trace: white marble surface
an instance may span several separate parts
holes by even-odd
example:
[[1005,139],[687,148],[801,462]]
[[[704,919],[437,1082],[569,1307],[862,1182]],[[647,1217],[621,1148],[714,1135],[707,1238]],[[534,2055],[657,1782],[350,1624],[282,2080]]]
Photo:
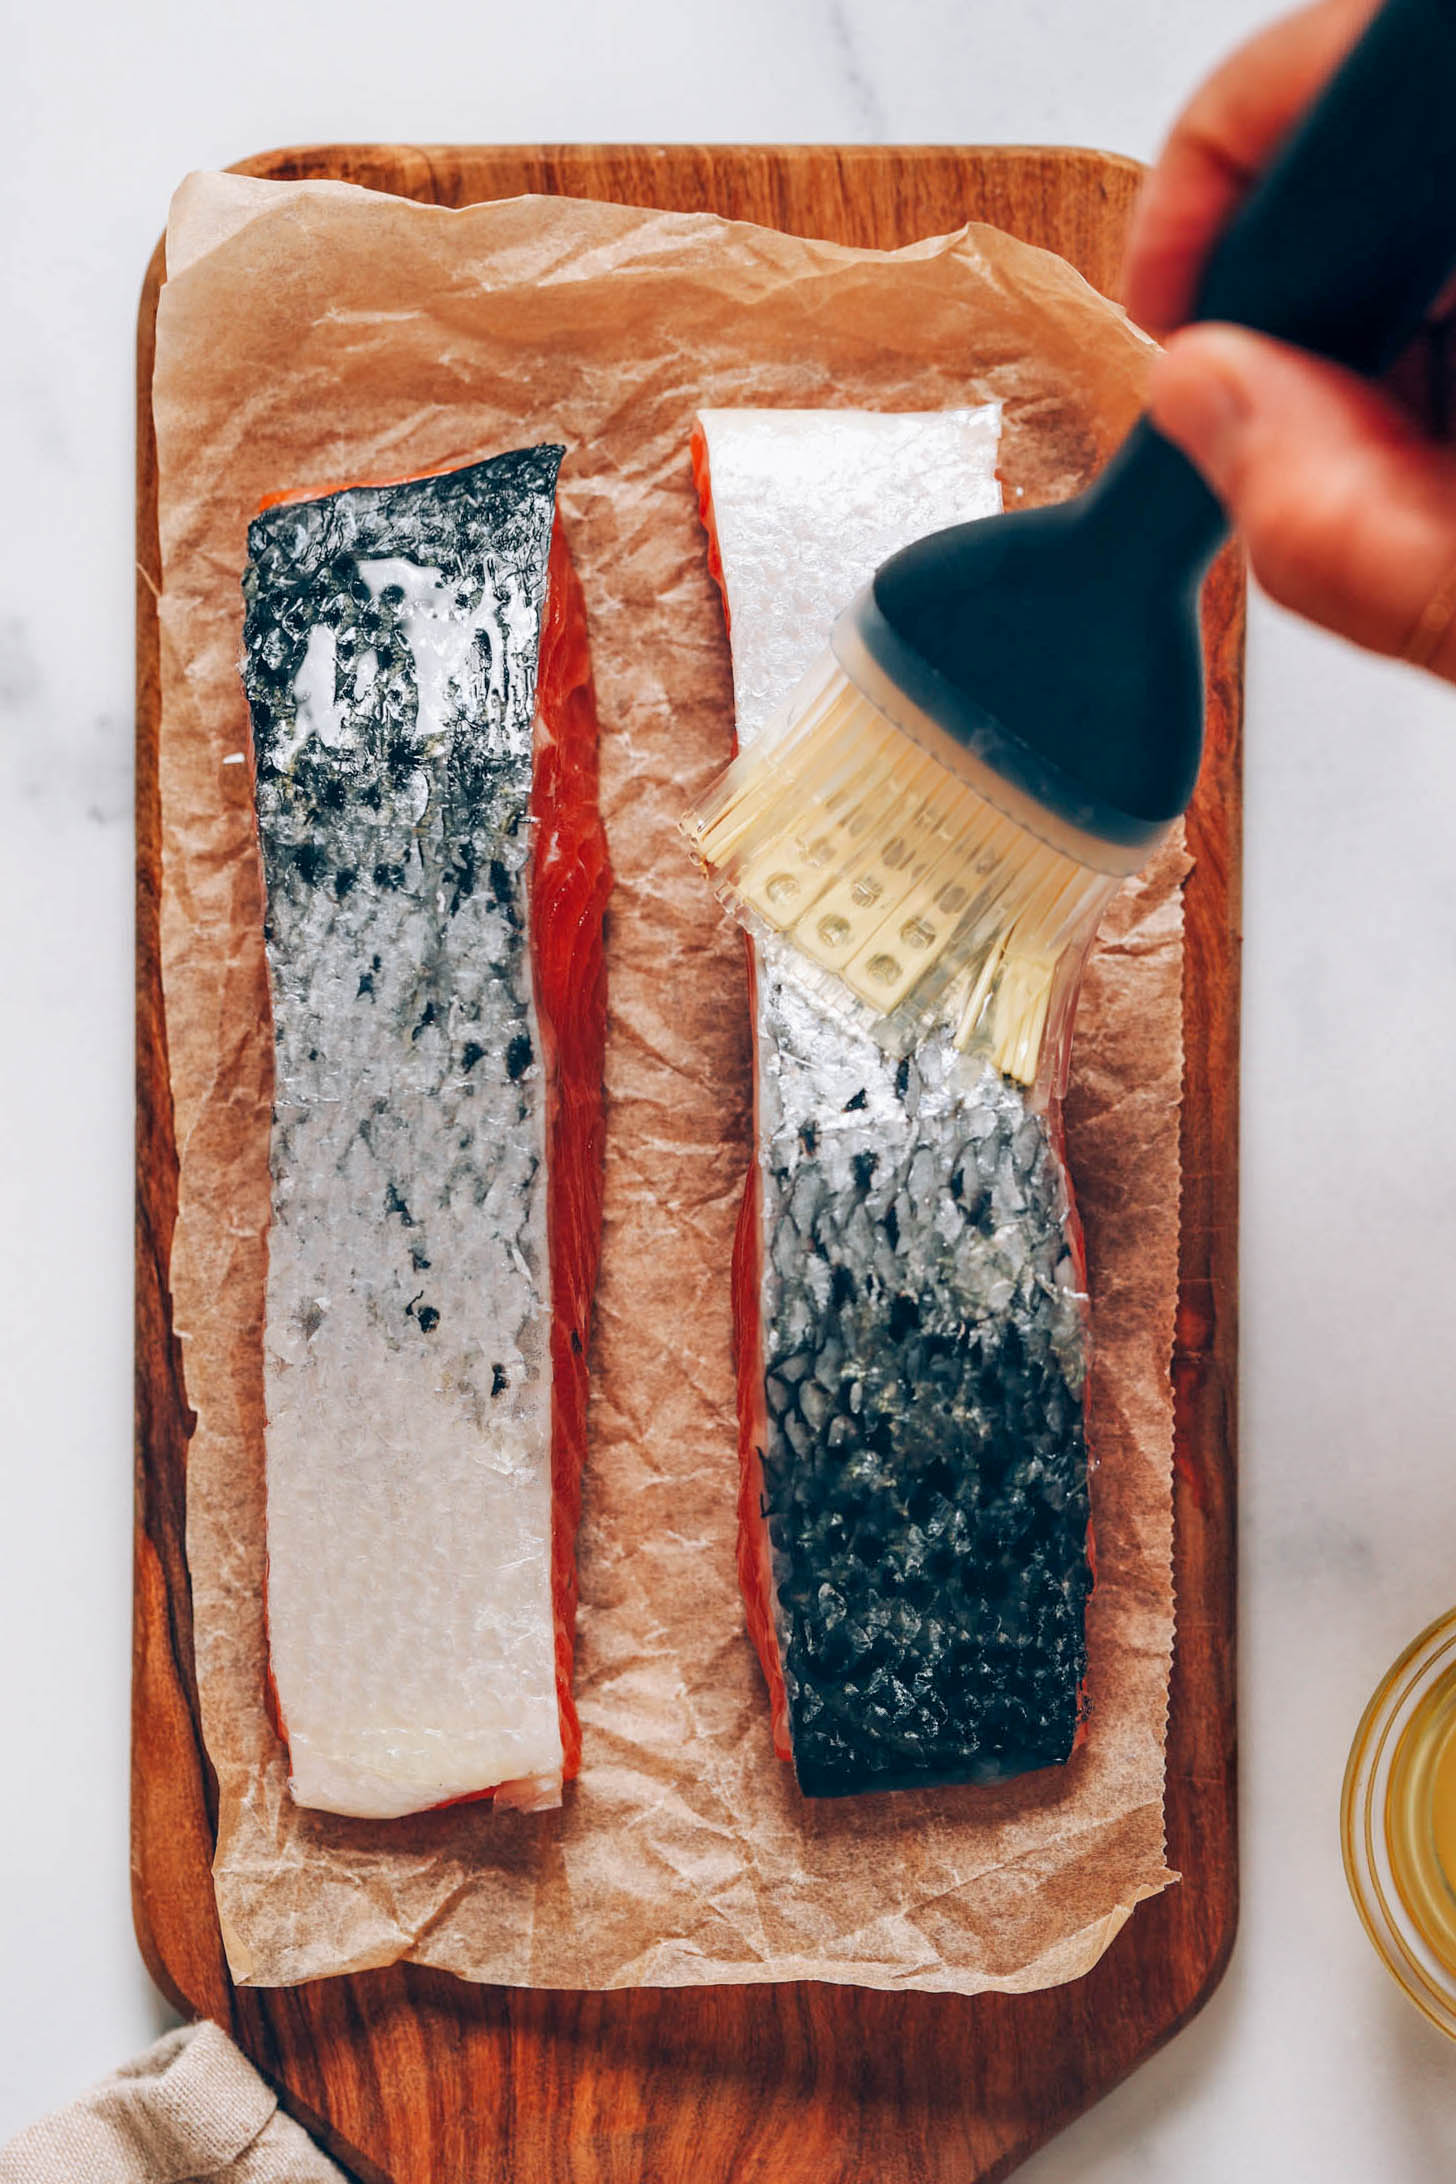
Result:
[[[408,17],[379,0],[216,0],[204,9],[169,0],[10,10],[0,82],[5,324],[0,363],[7,521],[0,528],[0,1192],[10,1236],[0,1272],[0,1656],[6,1661],[5,1794],[0,1801],[0,2139],[147,2040],[165,2019],[130,1937],[126,1816],[129,1554],[132,339],[136,291],[172,185],[186,170],[287,141],[334,138],[1065,140],[1148,156],[1180,95],[1227,42],[1266,11],[1248,0],[775,0],[563,0],[550,11],[448,0]],[[1221,2184],[1233,2172],[1251,2184],[1425,2184],[1456,2169],[1456,2054],[1403,2003],[1370,1952],[1343,1893],[1335,1809],[1344,1753],[1365,1695],[1403,1642],[1456,1594],[1456,1381],[1452,1065],[1456,1058],[1456,696],[1255,609],[1250,650],[1244,1100],[1243,1927],[1231,1973],[1196,2025],[1023,2172],[1031,2184]]]

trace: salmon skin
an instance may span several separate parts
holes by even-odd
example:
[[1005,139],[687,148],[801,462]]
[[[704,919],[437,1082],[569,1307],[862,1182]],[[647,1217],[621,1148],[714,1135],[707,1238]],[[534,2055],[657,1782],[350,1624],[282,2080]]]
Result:
[[[1082,1246],[1054,1103],[1036,1104],[985,1062],[937,1038],[897,1061],[808,991],[784,942],[750,943],[755,1063],[755,1147],[733,1264],[741,1453],[740,1567],[749,1625],[771,1692],[775,1745],[808,1796],[996,1780],[1067,1759],[1081,1735],[1091,1566],[1085,1421],[1086,1321]],[[904,414],[717,411],[702,414],[692,448],[711,560],[729,616],[739,741],[749,741],[812,658],[836,611],[898,544],[998,506],[995,411]]]
[[596,794],[596,724],[581,597],[554,514],[560,448],[535,446],[443,475],[272,506],[249,528],[244,647],[274,1040],[269,1257],[264,1333],[270,1677],[299,1804],[381,1818],[485,1793],[530,1810],[557,1802],[580,1757],[570,1672],[588,1332],[601,1214],[604,904],[610,880]]

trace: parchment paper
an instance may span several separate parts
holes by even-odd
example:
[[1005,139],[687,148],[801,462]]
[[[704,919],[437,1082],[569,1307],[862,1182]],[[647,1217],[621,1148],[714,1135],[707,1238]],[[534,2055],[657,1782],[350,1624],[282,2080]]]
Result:
[[[681,849],[675,821],[730,749],[730,663],[688,472],[688,429],[699,404],[936,407],[1002,398],[1007,503],[1055,498],[1077,486],[1132,419],[1147,348],[1064,264],[981,227],[890,254],[859,252],[709,218],[528,198],[451,213],[332,184],[281,185],[214,175],[185,183],[173,208],[153,386],[160,467],[164,989],[182,1176],[171,1280],[196,1428],[188,1466],[188,1538],[204,1731],[221,1790],[216,1894],[234,1976],[275,1985],[411,1957],[480,1981],[578,1987],[813,1979],[938,1990],[1025,1989],[1075,1976],[1095,1961],[1139,1899],[1163,1887],[1163,1752],[1172,1627],[1170,1354],[1177,1254],[1182,851],[1171,849],[1115,909],[1085,989],[1068,1117],[1094,1295],[1097,1587],[1090,1614],[1091,1733],[1072,1763],[1006,1786],[812,1804],[770,1751],[767,1701],[743,1627],[734,1574],[735,1430],[728,1267],[748,1148],[748,1029],[742,948]],[[585,1736],[584,1772],[558,1814],[516,1817],[476,1805],[402,1821],[358,1823],[294,1809],[264,1705],[262,1308],[268,1202],[269,1028],[247,767],[222,763],[250,733],[238,672],[246,521],[271,491],[409,474],[548,438],[567,444],[560,505],[588,602],[601,719],[603,800],[618,883],[610,918],[607,1213],[595,1335],[576,1686]]]

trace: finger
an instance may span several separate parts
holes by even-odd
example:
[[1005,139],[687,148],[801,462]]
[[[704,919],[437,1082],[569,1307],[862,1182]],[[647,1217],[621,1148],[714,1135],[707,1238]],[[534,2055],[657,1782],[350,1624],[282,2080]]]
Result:
[[1156,425],[1196,462],[1244,535],[1254,573],[1275,600],[1375,651],[1411,657],[1456,682],[1456,478],[1456,454],[1426,442],[1389,398],[1354,375],[1261,336],[1228,326],[1198,326],[1178,332],[1152,369],[1149,406]]
[[1198,276],[1214,241],[1276,147],[1337,66],[1375,10],[1375,0],[1319,0],[1263,30],[1236,51],[1201,87],[1174,127],[1154,169],[1145,182],[1133,214],[1124,264],[1123,295],[1131,317],[1158,336],[1183,323],[1192,307]]

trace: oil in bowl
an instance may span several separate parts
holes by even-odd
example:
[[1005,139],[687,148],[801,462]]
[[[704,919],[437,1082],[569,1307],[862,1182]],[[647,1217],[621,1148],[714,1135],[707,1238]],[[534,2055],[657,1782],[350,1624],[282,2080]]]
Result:
[[1456,1613],[1456,1609],[1423,1632],[1398,1660],[1374,1694],[1358,1729],[1346,1771],[1342,1804],[1344,1865],[1352,1894],[1377,1951],[1406,1994],[1444,2031],[1456,2038]]

